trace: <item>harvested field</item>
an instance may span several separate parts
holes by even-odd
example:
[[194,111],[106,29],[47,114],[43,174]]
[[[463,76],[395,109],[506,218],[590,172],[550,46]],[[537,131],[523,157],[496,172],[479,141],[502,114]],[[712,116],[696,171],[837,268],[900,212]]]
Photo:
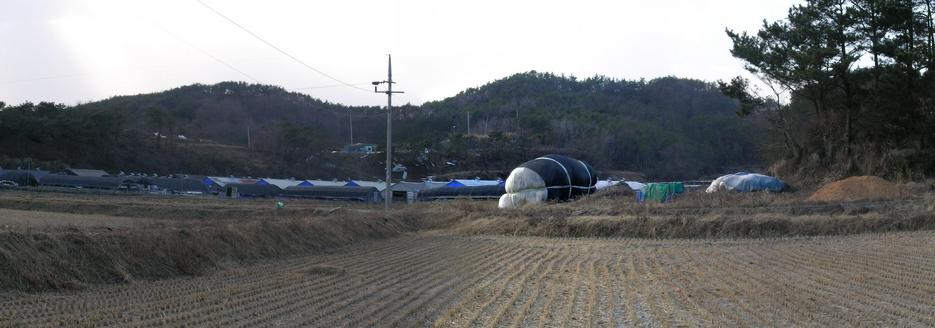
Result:
[[592,197],[577,202],[499,211],[495,202],[460,201],[399,206],[385,218],[378,207],[347,203],[287,201],[285,210],[273,212],[272,200],[223,200],[210,198],[124,196],[13,192],[0,194],[0,327],[13,326],[425,326],[482,327],[621,326],[935,326],[935,247],[935,196],[875,202],[812,204],[804,194],[688,194],[671,204],[635,204],[631,198]]
[[350,246],[337,253],[307,256],[223,270],[201,277],[105,286],[84,291],[35,294],[6,293],[0,296],[0,326],[273,326],[450,326],[454,327],[497,326],[648,326],[935,326],[935,247],[935,232],[908,232],[904,233],[827,237],[731,240],[570,239],[454,236],[428,233]]

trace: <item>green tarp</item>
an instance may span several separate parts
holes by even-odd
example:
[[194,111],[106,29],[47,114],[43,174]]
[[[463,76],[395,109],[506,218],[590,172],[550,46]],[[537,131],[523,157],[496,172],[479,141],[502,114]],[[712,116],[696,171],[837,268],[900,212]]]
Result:
[[684,192],[684,186],[682,182],[668,182],[664,183],[649,183],[643,188],[639,194],[639,201],[651,201],[664,202],[671,201],[676,194]]

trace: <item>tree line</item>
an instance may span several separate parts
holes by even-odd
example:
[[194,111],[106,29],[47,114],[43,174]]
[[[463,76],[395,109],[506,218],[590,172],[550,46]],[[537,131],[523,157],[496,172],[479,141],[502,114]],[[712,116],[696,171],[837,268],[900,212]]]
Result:
[[[685,79],[621,80],[598,76],[581,79],[547,73],[529,72],[510,76],[440,101],[394,108],[394,138],[398,162],[408,167],[413,178],[457,172],[488,177],[503,176],[521,162],[548,153],[560,153],[582,158],[601,170],[640,171],[655,179],[697,178],[759,165],[757,138],[759,119],[742,120],[735,115],[737,103],[721,94],[714,83]],[[0,166],[84,167],[163,174],[178,173],[324,178],[381,177],[382,156],[349,156],[332,153],[351,141],[350,126],[353,121],[355,142],[373,143],[383,150],[386,114],[380,107],[353,107],[330,103],[273,86],[228,82],[211,85],[190,85],[158,93],[118,97],[75,106],[45,103],[0,107]]]
[[863,174],[874,174],[907,179],[920,179],[935,174],[935,79],[935,22],[933,16],[935,0],[808,0],[804,4],[793,6],[784,20],[765,22],[755,33],[726,30],[733,44],[731,52],[760,83],[740,77],[718,83],[722,92],[740,101],[739,114],[766,113],[772,126],[770,159],[779,161],[778,170],[801,178]]

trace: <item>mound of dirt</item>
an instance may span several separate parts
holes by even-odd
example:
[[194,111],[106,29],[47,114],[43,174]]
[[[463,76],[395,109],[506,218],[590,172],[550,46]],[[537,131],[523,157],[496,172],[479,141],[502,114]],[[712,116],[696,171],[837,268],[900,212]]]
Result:
[[879,177],[873,176],[857,176],[834,182],[824,186],[815,192],[808,200],[811,202],[834,202],[857,201],[894,199],[904,196],[905,192],[898,186]]

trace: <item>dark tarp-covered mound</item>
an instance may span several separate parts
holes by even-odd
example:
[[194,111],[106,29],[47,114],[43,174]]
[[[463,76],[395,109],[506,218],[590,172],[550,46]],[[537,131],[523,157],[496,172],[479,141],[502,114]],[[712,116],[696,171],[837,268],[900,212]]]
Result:
[[504,185],[487,185],[485,186],[451,187],[444,187],[425,190],[419,193],[419,200],[425,200],[452,199],[460,198],[477,199],[496,199],[505,193]]
[[527,203],[539,203],[549,200],[558,200],[563,201],[576,198],[582,195],[590,194],[596,191],[595,185],[598,179],[593,168],[584,162],[567,156],[551,154],[540,157],[522,164],[512,171],[505,184],[506,193],[500,200],[500,208],[514,208]]
[[349,200],[367,202],[377,202],[381,200],[381,194],[377,188],[373,187],[330,186],[289,186],[280,195],[288,197],[317,199],[332,200]]

